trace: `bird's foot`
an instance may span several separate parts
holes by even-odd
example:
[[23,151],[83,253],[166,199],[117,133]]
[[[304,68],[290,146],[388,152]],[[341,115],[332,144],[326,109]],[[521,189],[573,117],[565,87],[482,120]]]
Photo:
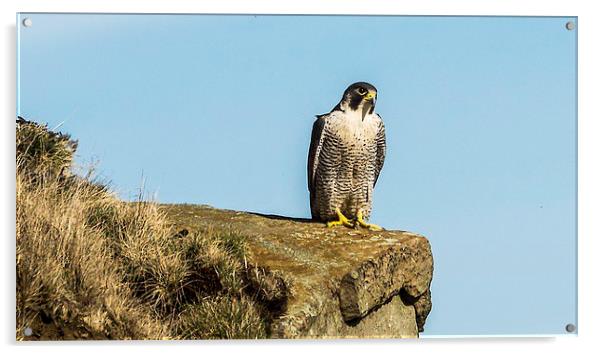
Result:
[[360,226],[368,229],[372,231],[381,231],[384,229],[383,228],[375,224],[371,224],[364,221],[362,211],[360,210],[357,215],[357,222]]
[[354,227],[353,223],[350,222],[348,218],[343,215],[337,207],[336,212],[339,219],[335,221],[331,221],[326,224],[327,228],[333,227],[339,225],[343,225],[352,228]]

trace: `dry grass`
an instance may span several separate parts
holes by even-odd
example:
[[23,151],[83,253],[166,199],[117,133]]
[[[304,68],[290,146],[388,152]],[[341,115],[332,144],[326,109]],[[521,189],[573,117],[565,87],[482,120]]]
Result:
[[262,338],[266,336],[260,319],[261,317],[254,303],[245,297],[238,299],[234,297],[223,296],[225,297],[211,297],[193,305],[189,305],[182,313],[178,322],[179,327],[178,331],[183,337],[188,339],[197,338],[209,338],[213,339],[226,338],[238,339],[257,338]]
[[[218,338],[260,338],[266,336],[266,326],[255,301],[246,294],[245,236],[230,232],[220,233],[209,230],[203,233],[176,234],[156,204],[142,201],[131,203],[120,201],[105,187],[90,180],[65,173],[69,168],[76,144],[70,141],[68,136],[48,132],[45,127],[28,122],[18,124],[17,135],[16,217],[17,243],[17,339],[103,339]],[[24,337],[24,328],[32,328],[33,336]]]
[[74,184],[65,189],[58,180],[33,182],[17,173],[17,337],[21,340],[24,327],[32,328],[35,336],[43,338],[159,338],[169,335],[168,328],[154,318],[134,296],[122,278],[119,259],[111,256],[110,248],[111,244],[101,228],[88,224],[86,219],[90,212],[101,205],[112,201],[82,184]]

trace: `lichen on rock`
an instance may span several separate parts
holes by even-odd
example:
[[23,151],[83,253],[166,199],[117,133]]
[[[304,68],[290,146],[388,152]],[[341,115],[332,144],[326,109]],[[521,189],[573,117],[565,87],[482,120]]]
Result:
[[325,228],[323,224],[306,220],[217,209],[206,206],[190,205],[163,205],[164,209],[178,227],[195,228],[226,228],[246,235],[248,264],[247,282],[259,301],[264,303],[271,338],[392,338],[417,337],[422,330],[431,307],[430,288],[433,271],[433,260],[429,242],[425,237],[405,231],[371,231],[341,227]]

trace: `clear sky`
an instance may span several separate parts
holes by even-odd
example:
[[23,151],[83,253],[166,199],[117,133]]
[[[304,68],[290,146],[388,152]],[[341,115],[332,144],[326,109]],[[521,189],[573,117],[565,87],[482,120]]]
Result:
[[18,114],[71,134],[80,141],[78,162],[84,166],[97,161],[96,169],[125,200],[137,196],[144,175],[145,187],[159,202],[208,204],[217,207],[301,217],[310,216],[306,176],[306,158],[314,115],[328,112],[338,101],[346,86],[356,81],[369,81],[379,89],[376,109],[386,123],[388,150],[384,167],[375,190],[372,222],[394,229],[410,230],[428,236],[434,253],[433,308],[425,328],[425,335],[502,334],[562,334],[567,323],[576,323],[576,32],[565,29],[565,23],[575,18],[291,16],[127,15],[83,15],[21,14],[32,19],[32,27],[19,26]]

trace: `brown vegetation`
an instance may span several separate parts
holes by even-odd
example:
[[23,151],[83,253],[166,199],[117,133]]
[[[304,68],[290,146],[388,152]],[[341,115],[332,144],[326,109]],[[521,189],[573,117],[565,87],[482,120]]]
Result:
[[39,339],[106,339],[261,338],[266,336],[266,325],[260,305],[248,291],[245,236],[234,232],[214,231],[176,232],[155,203],[140,200],[132,203],[118,200],[107,188],[88,177],[84,178],[68,174],[77,144],[68,136],[48,131],[46,127],[23,120],[17,120],[16,226],[17,318],[16,336],[18,340]]

